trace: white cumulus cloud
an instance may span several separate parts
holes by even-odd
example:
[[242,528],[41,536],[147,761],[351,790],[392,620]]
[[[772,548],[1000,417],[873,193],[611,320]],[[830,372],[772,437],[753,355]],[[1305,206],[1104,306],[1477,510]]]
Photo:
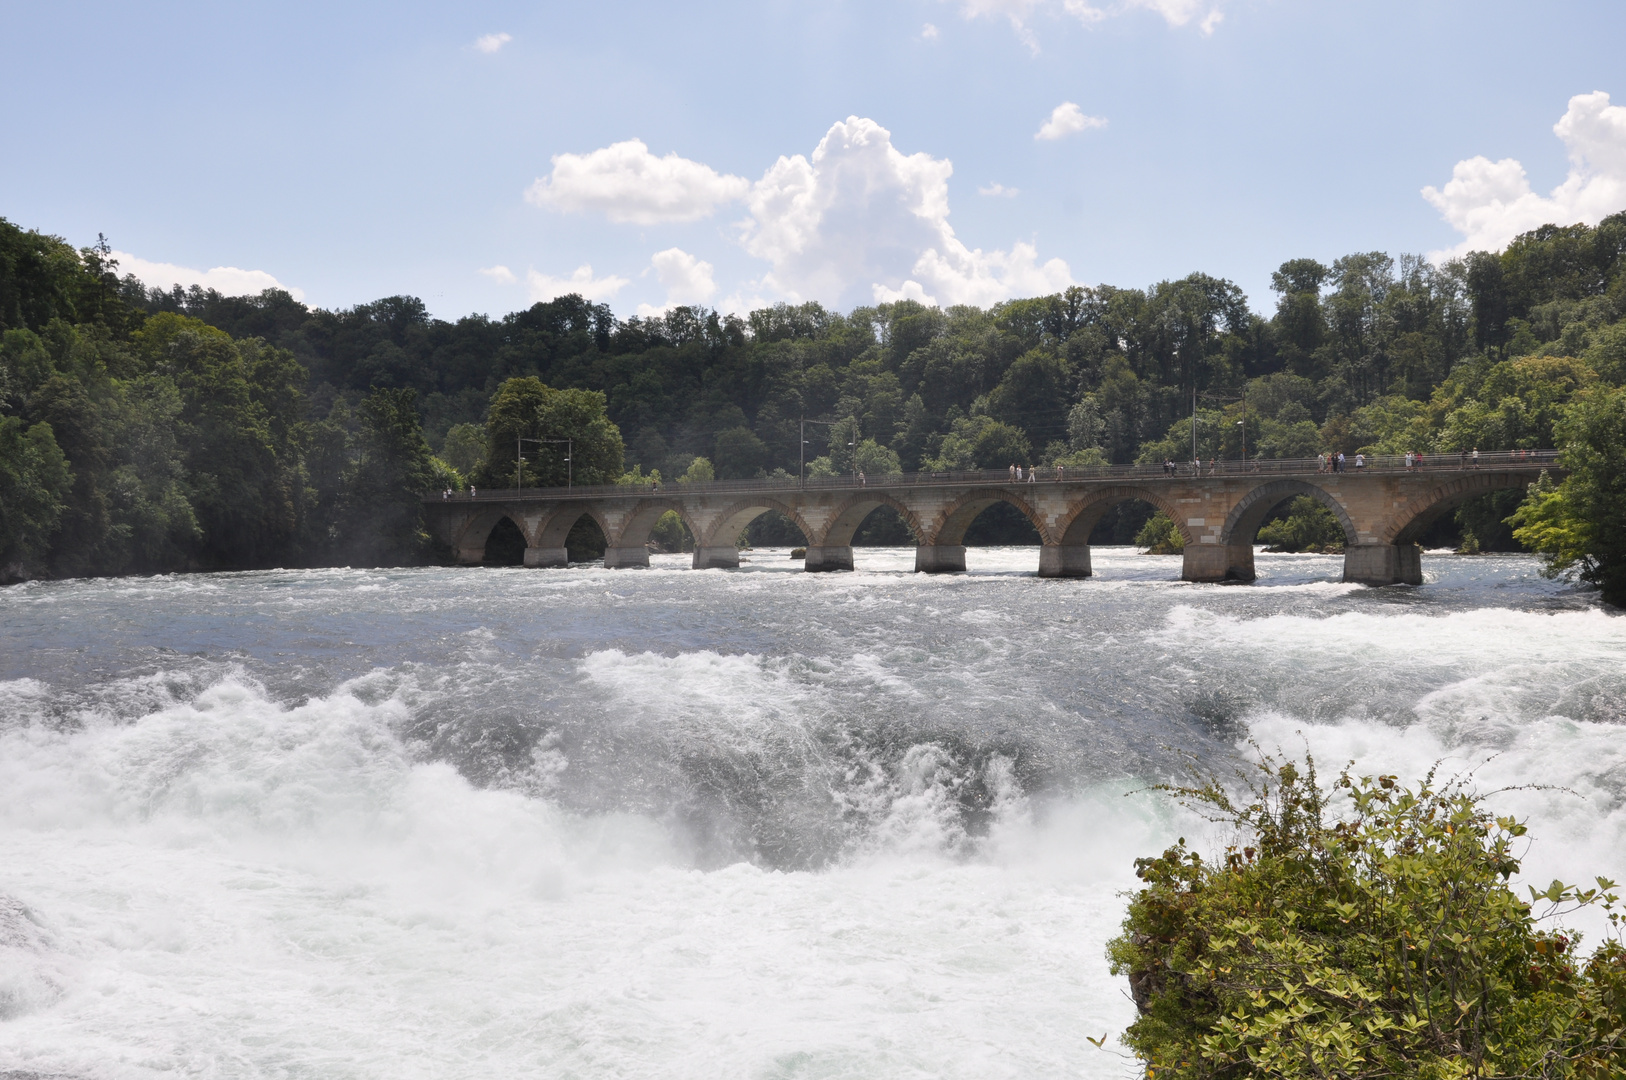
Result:
[[296,299],[304,299],[303,290],[285,285],[265,271],[223,266],[200,270],[175,264],[151,261],[125,252],[114,251],[110,254],[118,261],[120,274],[133,274],[148,287],[158,287],[167,290],[178,284],[188,288],[197,285],[229,296],[256,295],[267,289],[283,289]]
[[506,285],[515,283],[517,278],[507,266],[499,264],[488,268],[482,268],[477,272],[489,277],[497,283]]
[[750,185],[744,178],[721,174],[703,164],[672,154],[657,158],[641,140],[635,138],[584,154],[558,154],[551,159],[553,169],[549,176],[537,179],[525,195],[535,205],[571,212],[597,211],[615,222],[645,225],[696,220],[713,212],[720,205],[743,197]]
[[1566,179],[1545,197],[1533,191],[1521,162],[1508,157],[1494,163],[1483,155],[1457,162],[1451,179],[1441,188],[1423,187],[1422,194],[1465,239],[1455,247],[1430,254],[1436,260],[1460,256],[1474,250],[1498,251],[1519,234],[1546,224],[1596,224],[1601,218],[1626,208],[1626,107],[1611,105],[1608,93],[1597,91],[1571,97],[1567,111],[1552,129],[1567,148],[1570,165]]
[[1160,15],[1171,27],[1182,27],[1195,20],[1202,34],[1209,35],[1224,18],[1220,5],[1214,0],[1120,0],[1099,5],[1088,0],[1060,0],[1059,5],[1050,0],[957,0],[963,16],[969,19],[980,17],[1003,17],[1009,22],[1019,39],[1036,53],[1040,50],[1033,26],[1034,17],[1039,14],[1053,12],[1058,8],[1087,26],[1139,10],[1146,10]]
[[595,278],[590,264],[582,264],[567,279],[542,274],[534,269],[529,270],[527,276],[527,288],[531,302],[541,302],[572,293],[579,294],[589,301],[604,301],[610,299],[628,283],[629,279],[613,275]]
[[1071,102],[1063,102],[1054,109],[1049,117],[1040,127],[1033,137],[1037,140],[1057,140],[1072,134],[1106,126],[1107,122],[1105,118],[1084,114],[1079,106]]
[[676,247],[657,252],[651,259],[651,265],[666,293],[665,303],[661,305],[640,304],[636,312],[642,317],[657,316],[678,305],[705,303],[717,292],[713,265]]
[[750,216],[740,227],[744,249],[772,265],[760,285],[791,300],[841,301],[866,284],[873,300],[884,301],[907,296],[930,304],[993,303],[1011,296],[1054,291],[1072,283],[1066,263],[1056,258],[1040,264],[1032,244],[1016,243],[1009,252],[970,249],[958,239],[948,221],[951,163],[920,152],[907,156],[893,146],[890,132],[873,121],[853,116],[832,126],[808,159],[800,155],[780,158],[751,189],[746,201]]
[[505,32],[499,32],[484,35],[476,39],[474,46],[478,51],[488,54],[493,54],[497,52],[506,44],[513,40],[511,35]]
[[978,188],[978,193],[983,196],[1013,198],[1019,194],[1019,189],[1012,187],[1007,187],[998,182],[994,182],[989,185]]
[[938,39],[940,35],[939,28],[930,22],[926,22],[923,26],[921,33],[921,39],[930,41]]

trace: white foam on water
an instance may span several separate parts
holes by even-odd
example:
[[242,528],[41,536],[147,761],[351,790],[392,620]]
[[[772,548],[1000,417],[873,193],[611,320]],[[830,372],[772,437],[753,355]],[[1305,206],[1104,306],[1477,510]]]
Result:
[[[1123,1027],[1130,1009],[1101,960],[1131,853],[1152,846],[1168,827],[1154,809],[1106,791],[1035,811],[1006,775],[995,829],[977,857],[940,829],[948,760],[923,747],[905,769],[891,822],[868,851],[829,871],[784,873],[741,864],[706,872],[687,867],[657,822],[612,816],[584,819],[512,792],[476,790],[445,765],[412,762],[391,733],[403,703],[346,688],[290,709],[240,674],[131,722],[98,721],[62,731],[31,724],[0,733],[0,860],[6,889],[46,927],[6,955],[27,970],[9,982],[14,1015],[0,1024],[0,1067],[94,1077],[319,1075],[324,1077],[1117,1076],[1123,1062],[1083,1041]],[[691,714],[779,675],[752,657],[603,656],[584,662],[585,677],[615,689],[663,678]]]

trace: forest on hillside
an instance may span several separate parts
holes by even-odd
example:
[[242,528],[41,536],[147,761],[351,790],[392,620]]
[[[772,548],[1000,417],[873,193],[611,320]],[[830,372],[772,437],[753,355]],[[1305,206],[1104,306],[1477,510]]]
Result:
[[[0,219],[0,578],[332,563],[372,565],[434,560],[416,517],[417,492],[474,481],[495,486],[514,483],[513,435],[581,435],[592,452],[576,454],[578,483],[647,475],[745,477],[801,469],[800,422],[809,418],[809,469],[883,474],[900,470],[1191,459],[1221,457],[1306,457],[1322,452],[1432,452],[1590,446],[1592,479],[1530,495],[1526,517],[1508,522],[1525,495],[1508,492],[1467,503],[1433,540],[1493,551],[1533,545],[1595,583],[1614,564],[1609,530],[1626,379],[1626,212],[1590,226],[1546,226],[1517,238],[1506,250],[1436,265],[1416,256],[1363,252],[1333,260],[1289,259],[1272,275],[1273,311],[1255,311],[1234,283],[1200,273],[1142,289],[1102,286],[980,307],[929,308],[907,300],[835,313],[813,303],[732,314],[681,306],[657,318],[617,319],[608,307],[569,295],[500,317],[431,318],[420,300],[398,295],[344,310],[311,309],[280,290],[233,298],[195,287],[162,292],[118,271],[104,242],[84,250]],[[563,481],[562,453],[542,444],[526,454],[527,483]],[[990,516],[989,536],[1019,535],[1026,523]]]

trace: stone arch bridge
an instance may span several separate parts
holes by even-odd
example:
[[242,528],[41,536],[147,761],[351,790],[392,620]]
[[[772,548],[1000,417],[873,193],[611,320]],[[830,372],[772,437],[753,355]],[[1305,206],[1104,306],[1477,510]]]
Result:
[[606,567],[648,567],[650,531],[667,511],[677,512],[695,538],[694,568],[738,567],[738,536],[755,517],[774,509],[799,526],[807,540],[806,571],[851,570],[853,536],[868,514],[885,505],[898,511],[917,541],[916,571],[951,572],[965,570],[964,534],[975,517],[998,501],[1012,505],[1032,522],[1040,537],[1039,577],[1088,577],[1091,573],[1089,534],[1107,511],[1126,500],[1144,500],[1166,513],[1185,539],[1182,578],[1191,581],[1253,581],[1255,536],[1270,510],[1287,499],[1309,495],[1333,512],[1345,532],[1344,580],[1375,585],[1422,582],[1419,538],[1434,521],[1469,497],[1527,485],[1555,465],[1553,450],[1481,454],[1476,464],[1458,455],[1436,455],[1409,466],[1402,458],[1375,458],[1362,470],[1319,473],[1315,460],[1236,462],[1200,467],[1121,466],[1038,470],[1038,476],[1017,482],[1006,472],[917,473],[857,483],[852,477],[795,480],[726,481],[695,485],[510,490],[425,498],[425,516],[431,531],[466,563],[481,563],[491,529],[507,517],[525,537],[524,565],[538,567],[567,565],[566,536],[584,515],[596,522],[607,540]]

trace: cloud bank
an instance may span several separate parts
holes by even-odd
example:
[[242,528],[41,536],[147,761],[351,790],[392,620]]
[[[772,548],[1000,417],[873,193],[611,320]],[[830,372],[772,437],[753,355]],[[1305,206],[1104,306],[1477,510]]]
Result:
[[267,289],[282,289],[300,301],[305,296],[301,289],[283,284],[272,275],[264,271],[225,266],[201,270],[173,264],[147,260],[126,252],[112,251],[112,257],[118,261],[120,274],[133,274],[147,286],[168,290],[178,284],[189,289],[193,285],[215,290],[226,296],[256,295]]
[[674,246],[658,253],[651,258],[651,266],[666,292],[665,302],[661,305],[640,304],[636,313],[642,317],[658,316],[677,305],[698,304],[710,300],[717,290],[713,275],[714,266]]
[[1006,19],[1020,40],[1036,54],[1039,50],[1039,41],[1033,25],[1034,15],[1061,12],[1088,26],[1137,11],[1149,11],[1161,16],[1170,27],[1181,28],[1194,21],[1204,35],[1210,35],[1225,16],[1217,0],[1123,0],[1098,6],[1088,0],[1027,0],[957,0],[964,18],[994,17]]
[[568,212],[600,212],[614,222],[644,225],[695,220],[710,214],[720,205],[743,197],[751,185],[743,178],[721,174],[703,164],[672,154],[657,158],[641,140],[635,138],[584,154],[561,154],[553,157],[551,175],[536,180],[526,193],[526,199],[537,205]]
[[746,202],[750,216],[739,228],[744,249],[772,266],[761,284],[791,300],[838,300],[867,283],[871,298],[879,303],[906,297],[930,304],[988,304],[1019,294],[1053,291],[1073,283],[1066,264],[1057,258],[1039,265],[1034,245],[1018,242],[1007,252],[967,248],[949,224],[948,182],[953,164],[924,153],[905,155],[892,144],[890,132],[872,120],[853,116],[832,126],[810,156],[781,157],[752,188]]
[[[743,251],[767,264],[760,279],[742,283],[727,303],[749,297],[845,304],[911,298],[925,303],[986,305],[1016,296],[1053,292],[1074,283],[1066,262],[1056,258],[1040,261],[1035,244],[1018,240],[1007,250],[971,248],[959,239],[949,222],[950,161],[923,153],[905,154],[893,145],[891,133],[873,120],[853,116],[832,125],[810,155],[781,156],[756,182],[721,174],[703,164],[671,154],[658,159],[636,138],[583,155],[557,155],[552,174],[526,192],[530,201],[554,210],[602,213],[611,221],[644,225],[695,220],[730,202],[742,202],[747,214],[732,226],[733,239]],[[713,266],[674,246],[654,255],[650,264],[666,292],[665,306],[643,305],[639,313],[658,313],[675,304],[707,302],[717,291]],[[627,282],[620,278],[595,279],[587,266],[568,279],[531,277],[532,295],[577,291],[596,300],[611,295]],[[1083,123],[1063,117],[1076,131],[1093,125],[1073,106]],[[984,194],[1016,194],[996,184]],[[482,272],[500,281],[500,266]]]
[[563,295],[575,293],[590,301],[596,302],[610,300],[622,288],[629,283],[629,279],[613,275],[596,278],[590,264],[582,264],[567,278],[556,277],[542,274],[534,269],[528,270],[526,282],[528,294],[532,303],[548,301]]
[[1533,191],[1522,163],[1510,157],[1494,162],[1481,155],[1456,163],[1451,180],[1441,188],[1425,187],[1421,193],[1464,238],[1458,245],[1429,255],[1436,261],[1458,257],[1475,250],[1499,251],[1518,234],[1546,224],[1596,224],[1601,218],[1626,208],[1626,107],[1611,105],[1608,93],[1597,91],[1571,97],[1567,111],[1552,129],[1566,147],[1570,164],[1567,178],[1546,197]]

